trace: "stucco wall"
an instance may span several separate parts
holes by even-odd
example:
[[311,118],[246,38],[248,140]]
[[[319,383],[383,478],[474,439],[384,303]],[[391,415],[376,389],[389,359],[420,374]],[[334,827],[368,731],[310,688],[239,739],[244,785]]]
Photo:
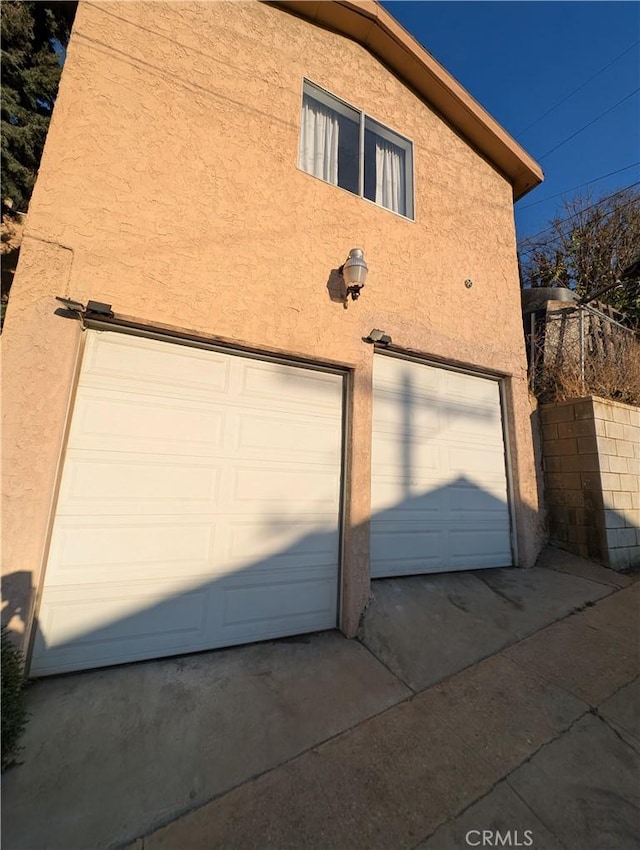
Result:
[[[520,564],[532,564],[539,546],[536,491],[521,323],[511,187],[506,180],[361,45],[275,8],[254,2],[80,3],[57,102],[27,222],[27,237],[7,315],[3,344],[6,358],[5,405],[10,472],[6,484],[4,572],[30,572],[33,587],[38,585],[80,330],[76,321],[55,316],[55,294],[109,302],[118,314],[230,340],[256,348],[341,364],[354,370],[344,571],[343,628],[353,635],[368,594],[368,545],[372,348],[361,341],[374,326],[385,330],[399,346],[505,374]],[[303,75],[414,141],[415,223],[299,171],[296,165]],[[363,247],[370,270],[363,296],[346,310],[328,297],[327,280],[354,246]],[[24,404],[26,385],[38,404]]]
[[551,541],[561,547],[598,561],[614,569],[623,569],[640,565],[640,410],[635,407],[592,397],[545,405],[541,409],[545,477]]

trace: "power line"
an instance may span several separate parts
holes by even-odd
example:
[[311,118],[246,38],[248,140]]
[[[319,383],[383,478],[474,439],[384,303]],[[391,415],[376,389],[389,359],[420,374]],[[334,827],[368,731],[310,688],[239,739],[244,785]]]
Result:
[[[588,211],[600,206],[607,201],[639,185],[640,181],[634,183],[621,189],[578,211],[567,215],[559,219],[553,224],[536,233],[526,237],[520,244],[524,245],[547,232],[555,229],[557,225],[578,217]],[[623,209],[637,202],[638,198],[633,198],[629,201],[618,208]],[[535,246],[529,249],[520,252],[524,254],[530,254],[535,250]],[[552,242],[560,238],[560,234],[553,239],[548,241]],[[610,215],[616,210],[612,210],[604,215]]]
[[538,160],[542,160],[555,151],[596,122],[615,109],[624,102],[640,91],[640,87],[638,87],[608,109],[597,116],[585,125],[568,137],[563,140],[554,147],[541,156],[537,157]]
[[585,187],[608,177],[615,175],[634,167],[640,165],[640,161],[639,161],[625,167],[593,179],[573,187],[565,189],[554,195],[546,197],[533,203],[518,207],[518,211],[520,211],[546,202],[546,201],[554,199],[572,191]]
[[525,133],[561,105],[563,104],[579,91],[585,87],[593,80],[633,49],[639,45],[640,41],[637,41],[625,50],[609,63],[602,68],[575,89],[569,94],[536,119],[519,133],[516,137],[517,140]]
[[[524,249],[518,248],[518,255],[521,257],[529,257],[536,253],[537,250],[542,251],[548,249],[556,243],[562,244],[563,234],[556,234],[555,236],[551,236],[543,245],[531,246],[533,247]],[[603,215],[599,223],[601,223],[618,211],[622,210],[634,204],[636,199],[634,199],[617,208],[617,210],[610,210]]]

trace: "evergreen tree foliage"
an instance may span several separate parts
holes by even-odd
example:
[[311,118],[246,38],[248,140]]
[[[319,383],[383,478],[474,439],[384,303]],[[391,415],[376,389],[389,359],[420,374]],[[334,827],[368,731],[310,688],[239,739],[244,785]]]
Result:
[[23,0],[4,0],[1,10],[2,64],[1,141],[2,157],[1,174],[3,198],[11,198],[15,210],[26,211],[36,177],[62,70],[60,58],[68,41],[73,14],[74,4],[55,2],[27,2]]

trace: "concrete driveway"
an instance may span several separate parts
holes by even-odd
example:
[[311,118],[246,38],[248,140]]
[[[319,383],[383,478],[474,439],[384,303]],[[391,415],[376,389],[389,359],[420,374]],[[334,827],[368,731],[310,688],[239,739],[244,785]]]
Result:
[[448,850],[473,846],[476,830],[533,831],[536,848],[634,848],[638,779],[638,584],[590,563],[550,548],[534,570],[495,570],[377,581],[358,642],[334,632],[43,680],[29,687],[30,718],[21,765],[3,775],[3,847],[7,850],[95,850],[129,845],[137,850],[217,848],[421,848]]

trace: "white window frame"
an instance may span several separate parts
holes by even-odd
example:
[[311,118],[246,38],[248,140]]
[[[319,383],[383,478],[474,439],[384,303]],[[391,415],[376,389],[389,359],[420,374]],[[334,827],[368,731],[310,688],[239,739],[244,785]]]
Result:
[[[390,127],[329,91],[320,87],[304,76],[302,88],[300,116],[305,93],[327,107],[337,112],[350,120],[354,120],[354,113],[359,116],[359,185],[358,196],[363,200],[406,220],[415,221],[414,172],[413,142]],[[364,196],[364,153],[365,129],[368,129],[405,151],[405,192],[407,213],[399,213]],[[316,177],[324,182],[344,191],[353,197],[354,193],[321,177]],[[314,176],[298,166],[299,170],[312,177]]]

